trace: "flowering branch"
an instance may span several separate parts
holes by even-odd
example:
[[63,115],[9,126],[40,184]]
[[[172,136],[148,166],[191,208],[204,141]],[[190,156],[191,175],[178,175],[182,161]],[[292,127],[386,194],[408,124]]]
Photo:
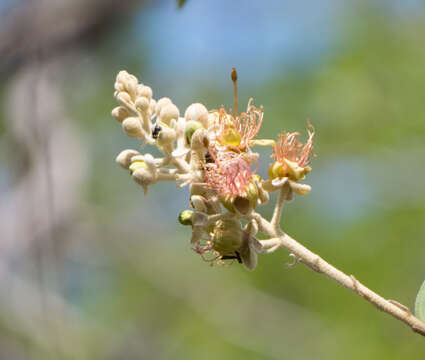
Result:
[[[372,303],[379,309],[408,324],[416,332],[425,336],[425,323],[414,316],[408,308],[395,301],[385,299],[362,284],[352,275],[345,274],[299,243],[281,229],[280,224],[284,203],[293,199],[295,195],[305,195],[311,190],[310,186],[301,182],[311,170],[309,163],[313,149],[314,128],[308,123],[308,140],[304,143],[299,141],[299,133],[282,132],[276,142],[268,139],[254,139],[258,134],[263,118],[263,109],[254,107],[250,98],[246,112],[237,113],[237,74],[234,68],[232,74],[235,96],[235,110],[232,114],[223,109],[208,111],[202,104],[196,103],[189,106],[181,118],[178,107],[168,98],[153,100],[151,88],[139,83],[136,77],[123,71],[118,74],[115,85],[115,96],[120,105],[112,111],[112,115],[120,122],[126,134],[141,141],[143,146],[147,144],[156,146],[163,154],[164,158],[155,158],[150,154],[141,154],[135,150],[123,150],[116,159],[121,166],[129,171],[135,181],[142,186],[146,195],[149,187],[159,181],[181,182],[180,186],[190,186],[190,209],[184,210],[179,214],[179,222],[192,228],[190,243],[202,259],[212,264],[228,265],[236,260],[252,271],[257,265],[258,255],[271,253],[283,247],[287,249],[295,261],[287,267],[293,266],[300,262],[319,274],[323,274]],[[273,161],[268,170],[268,179],[263,179],[252,169],[260,157],[250,147],[257,146],[273,146]],[[267,220],[254,210],[260,205],[267,203],[270,199],[269,192],[279,192],[271,220]],[[265,241],[256,238],[258,231],[268,237]],[[242,219],[246,225],[242,227]]]

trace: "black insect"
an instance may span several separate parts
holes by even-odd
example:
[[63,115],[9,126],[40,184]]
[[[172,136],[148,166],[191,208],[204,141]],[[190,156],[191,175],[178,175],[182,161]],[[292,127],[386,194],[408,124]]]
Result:
[[242,263],[242,260],[240,256],[239,252],[235,251],[235,255],[223,255],[221,258],[221,260],[233,259],[237,259],[238,263]]
[[208,150],[205,155],[205,159],[206,163],[213,163],[215,162],[210,153],[209,152]]
[[161,132],[161,127],[159,125],[155,125],[155,126],[152,132],[152,138],[157,139],[159,135],[160,130]]

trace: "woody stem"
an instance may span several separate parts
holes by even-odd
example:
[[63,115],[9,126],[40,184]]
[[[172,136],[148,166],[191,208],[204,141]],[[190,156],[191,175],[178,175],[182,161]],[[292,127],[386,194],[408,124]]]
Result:
[[290,191],[291,191],[290,187],[286,184],[285,185],[281,187],[272,217],[271,221],[271,225],[276,233],[280,233],[281,232],[280,227],[280,222],[282,214],[283,207],[284,201],[287,197],[288,196]]
[[271,222],[266,221],[260,214],[254,212],[251,216],[257,223],[260,231],[271,238],[267,240],[261,241],[267,252],[271,252],[279,247],[284,247],[297,257],[301,262],[312,270],[327,277],[353,292],[374,305],[379,309],[410,326],[413,331],[425,336],[425,323],[414,316],[407,307],[393,300],[386,299],[376,293],[361,283],[352,275],[348,275],[333,266],[327,262],[318,255],[308,249],[281,230],[277,231]]

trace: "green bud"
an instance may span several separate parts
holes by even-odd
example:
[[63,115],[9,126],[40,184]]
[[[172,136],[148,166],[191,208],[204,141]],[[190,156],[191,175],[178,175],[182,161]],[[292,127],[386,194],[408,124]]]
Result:
[[203,127],[201,123],[197,121],[191,120],[189,121],[187,121],[186,126],[185,136],[187,144],[190,145],[192,137],[195,131]]
[[192,223],[193,211],[189,210],[183,210],[179,215],[178,220],[181,224],[186,226],[188,225],[192,225]]

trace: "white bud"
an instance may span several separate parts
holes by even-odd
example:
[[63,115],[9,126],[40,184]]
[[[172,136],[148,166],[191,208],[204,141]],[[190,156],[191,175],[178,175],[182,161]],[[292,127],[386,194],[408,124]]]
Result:
[[156,171],[155,159],[151,154],[147,153],[148,154],[144,154],[144,161],[148,166],[151,170],[152,171]]
[[151,99],[150,102],[150,109],[152,114],[156,113],[155,112],[155,110],[157,102],[153,99]]
[[149,101],[152,97],[152,90],[149,86],[141,85],[141,83],[138,87],[137,91],[137,95],[140,97],[144,97],[148,99]]
[[114,118],[121,123],[122,123],[125,118],[129,117],[129,113],[127,109],[126,108],[122,106],[117,106],[119,107],[114,108],[111,113]]
[[155,177],[153,173],[148,169],[142,168],[138,168],[133,172],[132,177],[134,181],[142,186],[145,194],[147,193],[147,189],[148,185],[155,183]]
[[206,107],[202,104],[198,103],[194,103],[189,106],[186,110],[184,115],[187,121],[194,120],[192,121],[196,121],[200,122],[206,129],[208,126],[208,111]]
[[131,104],[131,99],[130,95],[126,92],[122,92],[124,91],[120,92],[116,95],[116,100],[117,98],[118,102],[124,106],[128,106],[128,104]]
[[194,132],[191,138],[191,143],[190,145],[192,150],[199,151],[203,149],[207,149],[209,145],[208,132],[204,128],[200,128]]
[[125,91],[125,87],[123,83],[121,82],[116,81],[114,85],[115,90],[118,92]]
[[131,157],[131,162],[140,161],[144,161],[144,155],[138,153]]
[[129,75],[128,71],[122,70],[117,74],[116,81],[118,83],[120,83],[125,84]]
[[160,99],[159,99],[156,104],[156,105],[155,111],[157,115],[158,117],[163,107],[165,107],[167,105],[172,103],[171,99],[165,97]]
[[137,95],[137,91],[138,81],[136,77],[132,75],[128,75],[130,76],[127,78],[126,88],[129,94],[131,95],[132,99],[135,99]]
[[124,120],[122,124],[123,129],[127,136],[132,137],[137,137],[142,136],[142,130],[141,126],[140,121],[138,118],[134,117],[129,117]]
[[179,117],[179,110],[176,105],[175,105],[171,103],[166,105],[165,105],[162,109],[159,116],[160,121],[167,125],[170,125],[172,121],[173,120],[177,121]]
[[139,152],[135,150],[130,149],[126,149],[126,150],[121,151],[119,155],[117,156],[115,161],[121,166],[125,169],[128,169],[131,163],[133,157],[139,155]]
[[174,142],[176,138],[176,134],[175,130],[166,126],[163,126],[160,132],[159,131],[158,142],[159,145],[163,145],[168,144]]
[[150,104],[149,100],[145,97],[138,97],[135,103],[136,108],[142,112],[146,112],[149,108]]

